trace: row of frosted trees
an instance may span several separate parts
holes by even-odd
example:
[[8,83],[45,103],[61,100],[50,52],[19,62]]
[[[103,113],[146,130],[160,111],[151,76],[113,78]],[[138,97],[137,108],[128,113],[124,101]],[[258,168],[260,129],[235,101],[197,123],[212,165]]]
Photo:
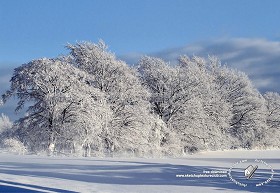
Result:
[[106,46],[101,40],[98,44],[83,42],[66,46],[69,51],[69,55],[52,59],[45,58],[34,60],[15,69],[11,81],[10,89],[1,97],[5,103],[10,97],[15,96],[18,100],[16,111],[27,110],[24,116],[15,122],[12,128],[2,133],[2,139],[8,136],[23,143],[28,150],[34,152],[45,150],[52,154],[56,152],[77,153],[86,156],[93,155],[97,156],[123,154],[142,156],[178,156],[184,153],[206,150],[245,148],[263,148],[280,146],[280,97],[278,93],[268,93],[261,95],[254,87],[246,74],[225,66],[215,57],[206,58],[181,56],[176,64],[171,64],[158,58],[143,56],[135,66],[129,66],[123,61],[117,59],[114,54],[108,51]]

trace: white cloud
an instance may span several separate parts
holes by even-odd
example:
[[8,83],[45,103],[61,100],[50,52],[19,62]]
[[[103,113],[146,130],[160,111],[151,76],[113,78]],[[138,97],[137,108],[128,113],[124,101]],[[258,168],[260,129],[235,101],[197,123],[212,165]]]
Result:
[[254,83],[256,86],[257,87],[264,88],[269,87],[272,83],[273,85],[273,80],[270,78],[265,78],[267,79],[263,78],[256,78],[255,80],[254,78]]
[[9,86],[9,82],[11,78],[12,72],[13,69],[11,68],[5,67],[7,68],[0,68],[0,97],[3,93],[4,91],[5,93],[6,88],[7,90]]
[[11,77],[11,75],[10,74],[6,75],[0,76],[0,84],[1,86],[9,83],[9,81]]
[[[257,38],[222,38],[218,39],[195,43],[182,47],[168,49],[155,53],[147,54],[153,56],[160,57],[167,61],[175,63],[178,57],[179,56],[184,54],[189,55],[201,55],[199,56],[216,55],[221,59],[223,63],[227,63],[227,65],[233,68],[246,72],[252,80],[256,87],[260,89],[262,92],[271,90],[280,92],[280,87],[277,85],[280,81],[280,42]],[[139,58],[140,58],[141,54],[135,54],[135,52],[133,57],[132,54],[129,58],[125,56],[120,57],[129,63],[136,63]]]

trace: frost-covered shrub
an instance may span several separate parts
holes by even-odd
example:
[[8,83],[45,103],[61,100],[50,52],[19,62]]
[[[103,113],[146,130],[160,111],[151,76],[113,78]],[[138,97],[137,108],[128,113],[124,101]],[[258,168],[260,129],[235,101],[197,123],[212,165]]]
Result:
[[12,128],[13,123],[10,121],[9,117],[5,115],[2,113],[0,117],[0,133],[8,129]]
[[18,140],[14,138],[8,138],[3,141],[3,145],[6,150],[13,153],[21,154],[25,154],[27,150],[26,149],[23,143]]

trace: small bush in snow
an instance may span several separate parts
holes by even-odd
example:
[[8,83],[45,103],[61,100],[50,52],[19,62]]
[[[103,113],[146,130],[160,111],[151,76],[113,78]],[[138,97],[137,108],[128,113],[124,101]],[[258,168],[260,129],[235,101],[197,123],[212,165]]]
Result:
[[5,139],[3,143],[5,149],[9,151],[10,152],[21,154],[25,154],[26,153],[26,149],[23,143],[16,139],[12,138],[7,138],[9,139]]
[[5,115],[2,113],[0,116],[0,133],[12,128],[13,123],[10,121],[9,117]]

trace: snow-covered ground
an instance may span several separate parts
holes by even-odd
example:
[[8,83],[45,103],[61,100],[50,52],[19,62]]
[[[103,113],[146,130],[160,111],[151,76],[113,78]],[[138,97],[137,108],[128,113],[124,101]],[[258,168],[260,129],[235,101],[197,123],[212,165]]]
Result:
[[[161,159],[141,158],[87,158],[65,157],[51,157],[31,155],[26,155],[22,156],[5,153],[0,153],[0,192],[64,192],[68,193],[77,192],[98,192],[102,193],[113,192],[125,193],[126,192],[146,192],[144,193],[156,192],[160,193],[165,192],[213,193],[218,192],[228,193],[229,192],[262,192],[266,193],[275,192],[280,192],[280,150],[252,151],[239,150],[237,151],[205,152],[180,158],[165,158]],[[244,168],[249,165],[259,165],[252,179],[248,180],[243,178]],[[218,173],[221,177],[176,177],[176,175],[195,174],[211,174],[211,171]],[[269,183],[259,187],[254,185],[270,176],[271,170],[269,166],[273,167],[274,173],[272,180]],[[247,183],[248,187],[243,187],[235,184],[229,177],[227,173],[225,177],[223,172],[227,172],[229,168],[233,168],[231,174],[233,178],[242,183]],[[254,159],[264,161],[258,163]],[[247,160],[239,164],[240,160]]]

